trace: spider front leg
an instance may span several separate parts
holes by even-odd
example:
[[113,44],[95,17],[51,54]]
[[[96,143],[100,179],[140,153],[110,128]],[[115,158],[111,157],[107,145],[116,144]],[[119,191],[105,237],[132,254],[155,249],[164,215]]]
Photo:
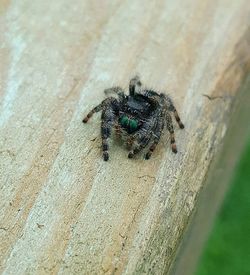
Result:
[[115,110],[119,108],[119,103],[116,98],[111,97],[106,99],[100,104],[90,111],[87,115],[83,120],[84,123],[87,123],[89,119],[93,114],[102,110],[102,116],[101,131],[102,141],[103,157],[106,162],[109,158],[108,149],[109,149],[108,142],[108,138],[110,137],[113,124],[115,120],[116,116],[116,112]]
[[152,137],[154,129],[155,129],[157,122],[157,120],[155,119],[151,119],[144,123],[144,124],[140,130],[134,135],[130,138],[131,148],[134,144],[134,148],[131,150],[130,151],[128,155],[128,158],[132,158],[146,147],[150,141]]
[[108,140],[110,138],[112,129],[115,119],[115,115],[111,104],[110,106],[103,110],[102,114],[101,133],[102,141],[102,145],[103,157],[104,161],[108,161],[109,157],[109,152],[108,154],[109,149]]
[[161,135],[164,127],[164,119],[162,114],[161,117],[160,117],[156,128],[154,132],[154,136],[153,143],[150,147],[148,152],[147,153],[146,152],[145,159],[149,159],[151,156],[153,152],[158,144],[160,140]]
[[175,153],[177,153],[177,148],[175,142],[175,138],[173,125],[171,115],[167,112],[166,111],[166,116],[167,128],[170,133],[170,139],[172,151]]
[[[150,141],[150,140],[152,136],[152,132],[151,131],[149,132],[143,137],[136,139],[137,144],[136,145],[134,149],[129,152],[128,157],[128,158],[132,158],[146,147]],[[135,143],[135,141],[132,142]]]

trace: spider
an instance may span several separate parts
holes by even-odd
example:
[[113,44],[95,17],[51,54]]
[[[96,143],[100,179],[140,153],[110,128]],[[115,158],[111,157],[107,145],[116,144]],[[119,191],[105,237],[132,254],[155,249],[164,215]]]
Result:
[[109,149],[108,140],[111,136],[112,128],[115,128],[116,135],[121,138],[125,137],[128,149],[129,149],[128,158],[132,158],[146,147],[149,145],[149,148],[145,156],[145,159],[149,159],[158,144],[165,125],[170,133],[170,139],[172,151],[177,154],[177,148],[175,142],[175,138],[173,125],[171,115],[172,112],[180,128],[183,129],[184,127],[170,97],[162,93],[159,94],[151,89],[143,88],[140,80],[138,76],[136,76],[130,80],[129,87],[129,95],[126,95],[123,89],[119,87],[114,87],[107,89],[104,91],[107,96],[111,93],[116,94],[116,97],[110,96],[104,100],[97,106],[91,110],[83,120],[83,123],[87,123],[94,113],[102,111],[101,120],[101,132],[103,157],[104,161],[108,161],[109,157]]

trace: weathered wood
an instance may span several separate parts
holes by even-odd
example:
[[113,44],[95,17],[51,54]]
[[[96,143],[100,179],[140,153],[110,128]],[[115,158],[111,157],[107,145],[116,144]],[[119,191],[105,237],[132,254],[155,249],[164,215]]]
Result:
[[196,206],[183,237],[174,261],[171,266],[171,270],[170,274],[175,275],[193,275],[197,267],[197,263],[202,252],[205,243],[213,226],[216,217],[226,194],[235,175],[235,168],[250,138],[250,126],[249,122],[250,108],[249,110],[250,102],[250,73],[248,76],[242,83],[239,89],[237,97],[237,101],[234,105],[233,110],[234,115],[230,117],[230,126],[219,152],[211,163],[206,179],[202,189],[199,193],[199,197],[196,203]]
[[[211,161],[217,153],[229,126],[228,118],[242,80],[249,71],[250,58],[249,49],[249,28],[250,8],[247,0],[173,1],[156,0],[98,1],[38,1],[25,0],[21,1],[2,1],[0,5],[1,46],[0,51],[1,68],[0,105],[0,259],[1,271],[5,274],[36,274],[40,273],[59,274],[130,274],[134,273],[161,274],[168,272],[190,216],[194,210],[197,196],[204,183]],[[176,155],[171,153],[167,133],[148,162],[142,159],[128,160],[126,151],[115,143],[111,145],[110,160],[107,164],[101,160],[99,131],[100,117],[96,115],[88,125],[82,125],[81,120],[88,110],[104,98],[103,89],[115,85],[127,87],[129,78],[139,72],[144,84],[172,94],[186,127],[184,131],[176,130],[176,138],[179,151]]]

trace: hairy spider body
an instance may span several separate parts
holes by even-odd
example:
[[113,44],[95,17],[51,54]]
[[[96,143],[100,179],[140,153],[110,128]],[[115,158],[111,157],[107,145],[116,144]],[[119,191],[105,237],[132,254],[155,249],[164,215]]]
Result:
[[110,88],[105,90],[106,94],[112,93],[117,95],[118,98],[110,96],[104,100],[92,110],[91,110],[83,120],[86,124],[91,116],[97,112],[102,111],[101,133],[102,139],[102,143],[103,157],[106,162],[109,158],[109,149],[108,140],[111,136],[112,128],[114,128],[118,136],[125,137],[129,151],[128,157],[131,158],[149,145],[149,148],[144,158],[149,159],[158,144],[165,125],[170,133],[170,139],[172,151],[177,154],[177,150],[175,142],[174,130],[171,115],[172,112],[180,128],[183,129],[184,127],[176,110],[171,99],[163,93],[159,94],[155,91],[143,88],[138,75],[130,80],[129,89],[129,95],[126,95],[124,91],[119,87]]

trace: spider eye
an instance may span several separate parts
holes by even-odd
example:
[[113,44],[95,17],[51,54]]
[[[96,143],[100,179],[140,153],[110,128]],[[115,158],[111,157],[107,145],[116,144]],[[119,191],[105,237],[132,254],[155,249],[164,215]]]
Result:
[[124,127],[128,126],[129,122],[129,118],[126,116],[122,116],[121,121],[121,125]]
[[131,121],[130,119],[129,125],[131,130],[134,131],[138,128],[138,122],[137,121],[132,119]]

